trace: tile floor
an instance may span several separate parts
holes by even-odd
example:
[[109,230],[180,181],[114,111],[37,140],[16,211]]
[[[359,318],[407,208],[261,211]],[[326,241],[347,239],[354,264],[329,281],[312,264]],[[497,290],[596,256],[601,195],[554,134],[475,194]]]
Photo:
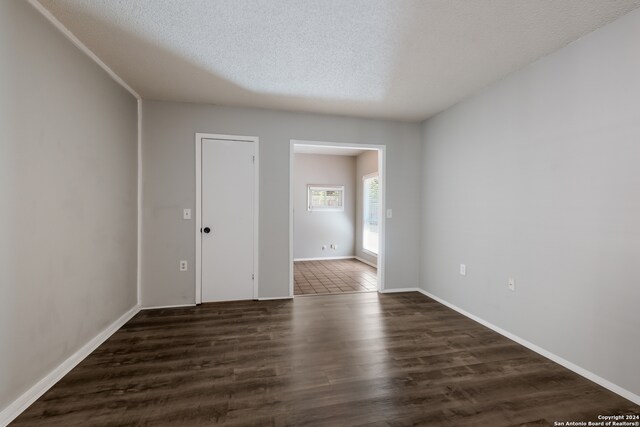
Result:
[[344,260],[300,261],[294,262],[294,295],[334,294],[358,292],[369,292],[377,290],[377,269],[373,267],[354,259],[346,259]]

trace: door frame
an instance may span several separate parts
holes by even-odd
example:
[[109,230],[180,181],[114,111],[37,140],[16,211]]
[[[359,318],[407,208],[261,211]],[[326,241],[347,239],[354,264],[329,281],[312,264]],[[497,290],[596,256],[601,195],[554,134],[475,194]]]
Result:
[[203,133],[195,133],[195,140],[196,197],[195,218],[195,250],[196,255],[195,260],[195,304],[202,304],[202,235],[200,230],[202,226],[202,139],[210,139],[237,142],[250,142],[254,144],[255,154],[254,187],[254,237],[253,260],[254,279],[253,284],[253,299],[258,299],[259,285],[259,138],[254,136],[246,136]]
[[290,139],[289,167],[289,297],[294,299],[294,203],[293,199],[294,187],[294,146],[301,145],[327,147],[336,147],[357,149],[372,150],[378,151],[378,170],[381,188],[382,188],[381,207],[381,221],[379,233],[379,252],[377,258],[377,278],[378,292],[384,291],[385,265],[385,242],[386,220],[386,145],[316,141]]

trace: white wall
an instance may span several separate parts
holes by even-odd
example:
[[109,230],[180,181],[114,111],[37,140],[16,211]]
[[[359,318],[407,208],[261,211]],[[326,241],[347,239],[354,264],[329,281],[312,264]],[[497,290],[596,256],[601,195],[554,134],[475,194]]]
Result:
[[[315,154],[294,154],[294,259],[350,256],[354,256],[356,193],[356,156],[350,156]],[[344,211],[332,212],[308,211],[307,206],[307,186],[312,184],[321,185],[344,185]],[[331,244],[337,244],[337,249],[331,249]],[[322,245],[326,245],[326,250],[322,250]]]
[[363,251],[363,206],[364,202],[363,189],[363,177],[370,174],[378,171],[378,150],[373,151],[366,151],[358,156],[356,161],[356,231],[355,252],[356,256],[377,266],[377,256]]
[[137,211],[137,101],[66,39],[25,1],[0,1],[0,411],[136,304]]
[[[640,318],[639,314],[640,284],[636,270],[640,256],[640,9],[549,56],[424,123],[423,175],[423,224],[421,286],[433,294],[610,381],[638,395],[640,391]],[[507,290],[507,278],[516,278],[516,292]],[[467,263],[467,277],[458,275],[459,263]]]
[[193,265],[195,250],[194,222],[181,220],[182,208],[195,208],[195,163],[194,144],[195,132],[256,136],[260,137],[260,297],[287,297],[289,293],[289,158],[291,139],[387,145],[387,205],[394,210],[394,218],[386,222],[386,287],[418,287],[420,208],[418,183],[420,175],[421,125],[416,124],[312,114],[294,113],[254,109],[183,103],[144,101],[143,106],[143,227],[142,291],[143,304],[147,306],[194,303],[194,269],[182,273],[178,272],[178,260],[185,259]]

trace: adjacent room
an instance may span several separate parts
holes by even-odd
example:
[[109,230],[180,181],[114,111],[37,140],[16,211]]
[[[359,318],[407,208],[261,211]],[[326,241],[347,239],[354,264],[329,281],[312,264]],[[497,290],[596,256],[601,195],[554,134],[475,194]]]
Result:
[[294,295],[340,294],[354,292],[378,292],[378,259],[381,224],[382,189],[379,168],[379,150],[372,148],[356,148],[337,145],[320,145],[314,142],[302,143],[293,143],[292,190],[293,232]]
[[640,0],[0,0],[0,426],[547,426],[640,426],[640,284],[635,273],[640,247]]

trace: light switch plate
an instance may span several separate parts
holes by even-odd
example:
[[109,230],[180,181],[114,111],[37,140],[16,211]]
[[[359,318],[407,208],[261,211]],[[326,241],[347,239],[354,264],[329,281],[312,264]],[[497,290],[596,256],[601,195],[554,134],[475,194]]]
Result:
[[466,265],[464,264],[460,264],[460,268],[459,271],[460,275],[465,276],[466,276]]
[[509,278],[508,281],[508,289],[512,291],[515,291],[515,279],[513,278]]
[[183,212],[183,219],[188,220],[192,219],[191,218],[191,209],[184,209]]
[[386,218],[392,218],[392,209],[387,209],[386,212]]

